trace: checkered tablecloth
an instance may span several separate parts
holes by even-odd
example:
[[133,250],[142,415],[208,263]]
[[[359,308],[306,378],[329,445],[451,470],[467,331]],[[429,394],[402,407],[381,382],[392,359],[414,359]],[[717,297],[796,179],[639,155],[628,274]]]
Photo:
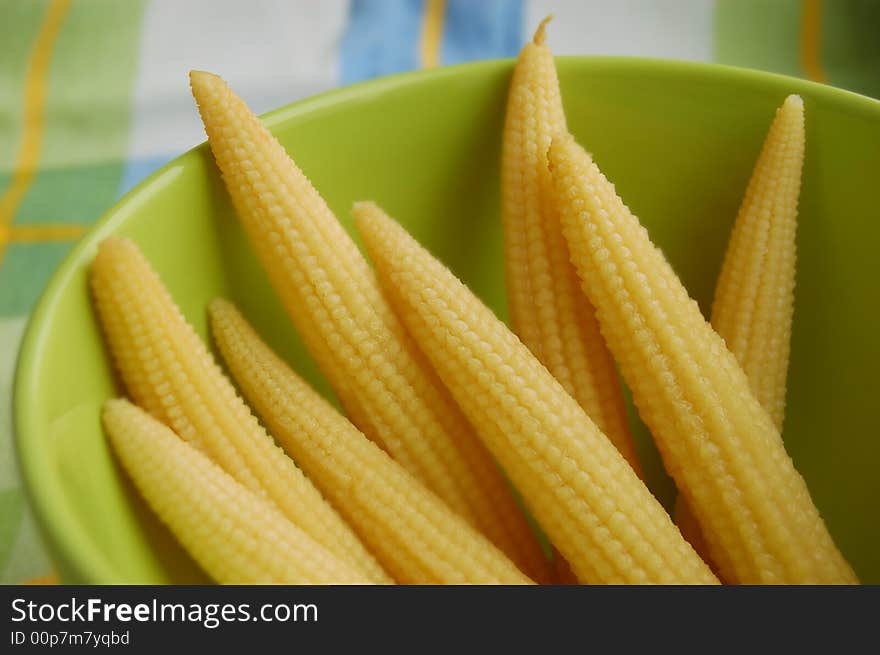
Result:
[[17,473],[12,443],[11,388],[18,347],[29,314],[44,285],[73,243],[103,211],[147,174],[205,137],[188,90],[186,72],[194,67],[219,72],[258,113],[340,85],[405,70],[482,59],[514,56],[542,17],[554,12],[549,41],[556,54],[621,54],[722,62],[806,77],[880,97],[880,2],[873,0],[509,0],[325,0],[318,2],[269,0],[0,0],[0,583],[52,580],[51,569]]

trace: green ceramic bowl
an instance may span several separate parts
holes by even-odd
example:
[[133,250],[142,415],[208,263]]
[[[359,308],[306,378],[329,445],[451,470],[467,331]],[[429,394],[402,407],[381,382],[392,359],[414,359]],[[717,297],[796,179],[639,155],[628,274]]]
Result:
[[[880,102],[824,86],[763,73],[706,65],[617,58],[562,58],[559,69],[570,129],[585,144],[672,262],[692,294],[707,310],[731,223],[774,110],[790,92],[802,94],[807,112],[807,149],[798,238],[799,265],[785,440],[836,540],[864,582],[880,583],[880,451],[874,382],[880,369],[878,282],[880,278],[880,211],[876,193],[880,168]],[[201,146],[170,163],[122,199],[73,250],[47,287],[27,331],[18,365],[14,405],[19,458],[30,499],[63,581],[81,583],[161,583],[202,581],[205,577],[146,508],[116,464],[102,434],[98,415],[103,399],[119,394],[90,304],[86,274],[98,242],[112,232],[136,239],[197,331],[206,335],[205,303],[219,294],[237,302],[271,344],[322,390],[327,389],[281,310],[238,225],[207,147]],[[352,201],[374,198],[447,263],[501,316],[505,315],[499,221],[499,147],[511,61],[495,61],[396,76],[336,91],[274,111],[265,119],[347,226]],[[675,494],[643,429],[639,428],[640,447],[651,487],[667,505]]]

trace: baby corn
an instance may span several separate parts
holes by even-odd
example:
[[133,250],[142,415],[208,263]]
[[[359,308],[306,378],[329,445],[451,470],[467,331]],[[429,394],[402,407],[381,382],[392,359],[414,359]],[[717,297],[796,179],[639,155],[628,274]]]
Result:
[[594,310],[583,293],[562,232],[552,190],[546,155],[552,136],[565,129],[566,123],[553,56],[544,42],[547,17],[540,25],[533,39],[521,51],[511,80],[503,138],[501,176],[502,206],[508,304],[513,330],[574,398],[639,473],[635,447],[630,431],[620,382],[614,362],[600,333]]
[[453,274],[416,243],[406,232],[372,204],[355,213],[357,225],[382,282],[403,320],[491,451],[502,464],[540,523],[582,582],[605,583],[713,583],[717,580],[679,533],[664,510],[621,455],[576,402],[532,354]]
[[707,323],[668,263],[585,151],[569,135],[561,135],[552,142],[549,159],[566,239],[586,292],[594,305],[609,347],[619,363],[642,416],[654,436],[667,467],[702,526],[711,554],[724,580],[743,583],[856,583],[856,577],[835,546],[811,499],[805,483],[795,469],[770,418],[750,391],[748,381],[724,342]]
[[214,338],[237,382],[287,451],[297,460],[354,527],[385,567],[399,582],[415,584],[525,584],[530,582],[505,556],[332,407],[263,343],[252,328],[231,304],[215,299],[209,310]]
[[780,431],[783,423],[795,280],[797,208],[805,146],[803,101],[798,95],[791,95],[778,110],[756,165],[735,222],[715,292],[711,322],[737,359],[746,375],[755,396],[771,417]]
[[289,315],[355,424],[421,481],[507,553],[520,568],[539,581],[549,578],[549,567],[535,538],[495,462],[491,459],[382,296],[369,265],[319,194],[277,141],[220,78],[209,73],[192,72],[191,85],[215,157],[240,218]]
[[134,401],[206,454],[248,489],[275,504],[284,516],[339,558],[363,571],[373,582],[391,582],[388,577],[345,522],[259,424],[217,365],[201,340],[186,321],[156,274],[135,245],[127,239],[112,236],[101,243],[92,267],[91,282],[97,309],[111,353],[123,383]]
[[126,400],[109,400],[104,405],[103,422],[115,453],[147,502],[185,548],[211,577],[222,584],[369,584],[370,580],[362,573],[339,559],[286,519],[276,508],[247,489],[218,467],[199,451],[181,440],[166,426]]
[[[805,146],[803,100],[792,94],[777,111],[757,162],[736,219],[716,289],[710,322],[736,358],[745,373],[755,397],[772,418],[777,429],[782,432],[793,307],[795,279],[797,208]],[[676,508],[676,521],[687,538],[699,542],[698,523],[690,517],[686,503],[680,502]]]

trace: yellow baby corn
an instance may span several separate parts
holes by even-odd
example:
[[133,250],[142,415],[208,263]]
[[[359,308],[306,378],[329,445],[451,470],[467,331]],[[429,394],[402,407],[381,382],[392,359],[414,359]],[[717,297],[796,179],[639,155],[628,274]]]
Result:
[[676,529],[667,514],[617,450],[570,395],[520,341],[455,276],[379,209],[370,205],[370,211],[356,212],[357,225],[381,280],[403,320],[491,451],[498,458],[544,529],[571,566],[580,581],[596,583],[713,583],[717,580]]
[[779,431],[783,423],[795,280],[797,208],[805,146],[803,101],[798,95],[791,95],[778,110],[757,162],[735,222],[715,292],[711,322],[739,362],[757,399],[770,415]]
[[246,395],[288,452],[297,460],[354,527],[385,567],[399,582],[417,584],[525,584],[530,582],[503,554],[340,414],[266,346],[232,304],[216,299],[210,306],[211,325],[215,340],[230,369]]
[[272,505],[245,488],[200,452],[177,437],[169,428],[126,400],[109,400],[104,405],[103,422],[114,451],[144,498],[184,547],[211,577],[222,584],[367,584],[371,582],[364,574],[336,557],[289,521]]
[[421,481],[498,545],[521,569],[537,580],[548,579],[549,567],[534,536],[501,473],[385,301],[367,262],[316,190],[279,143],[219,77],[208,73],[192,72],[191,85],[215,157],[238,214],[289,315],[355,424]]
[[566,122],[552,53],[544,43],[547,18],[540,25],[532,41],[522,49],[511,80],[503,138],[501,177],[503,223],[508,303],[513,330],[583,408],[639,473],[636,451],[630,431],[620,382],[614,362],[600,333],[594,310],[582,291],[563,236],[553,195],[546,155],[552,136],[565,128]]
[[91,281],[96,305],[114,361],[123,382],[133,400],[207,455],[251,491],[272,501],[287,518],[338,557],[361,570],[375,582],[391,582],[389,578],[347,525],[319,492],[259,424],[220,369],[203,343],[186,321],[156,274],[132,241],[112,236],[101,243],[92,267]]
[[[724,340],[744,371],[754,394],[781,433],[783,423],[795,279],[797,208],[805,146],[803,100],[792,94],[777,111],[755,167],[734,225],[715,293],[710,323]],[[694,533],[699,524],[688,514],[687,504],[682,501],[676,507],[676,520],[686,537],[694,543],[703,537]]]
[[560,135],[551,145],[549,159],[561,211],[563,229],[584,287],[593,304],[609,346],[619,363],[642,416],[654,436],[667,467],[703,529],[711,555],[724,580],[743,583],[854,583],[856,578],[834,544],[811,499],[806,484],[795,469],[770,418],[751,393],[747,379],[722,340],[703,317],[668,263],[585,151],[569,135]]

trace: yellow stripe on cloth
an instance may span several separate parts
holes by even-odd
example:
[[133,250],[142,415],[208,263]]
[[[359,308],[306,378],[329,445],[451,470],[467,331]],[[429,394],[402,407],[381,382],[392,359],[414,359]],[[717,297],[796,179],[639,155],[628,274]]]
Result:
[[821,60],[821,30],[822,4],[821,0],[803,0],[800,42],[800,54],[801,66],[805,75],[811,80],[822,83],[827,83],[827,78]]
[[10,243],[28,243],[70,241],[76,240],[84,234],[87,228],[83,225],[77,224],[25,224],[22,225],[0,226],[0,240]]
[[429,68],[437,66],[440,61],[440,45],[444,24],[445,0],[426,0],[422,28],[420,44],[420,60],[422,68]]
[[31,185],[36,172],[45,124],[45,112],[48,72],[53,48],[70,5],[70,0],[52,0],[34,44],[28,64],[24,89],[24,113],[22,141],[18,154],[13,175],[9,185],[0,198],[0,262],[2,262],[9,236],[9,227],[21,202]]

